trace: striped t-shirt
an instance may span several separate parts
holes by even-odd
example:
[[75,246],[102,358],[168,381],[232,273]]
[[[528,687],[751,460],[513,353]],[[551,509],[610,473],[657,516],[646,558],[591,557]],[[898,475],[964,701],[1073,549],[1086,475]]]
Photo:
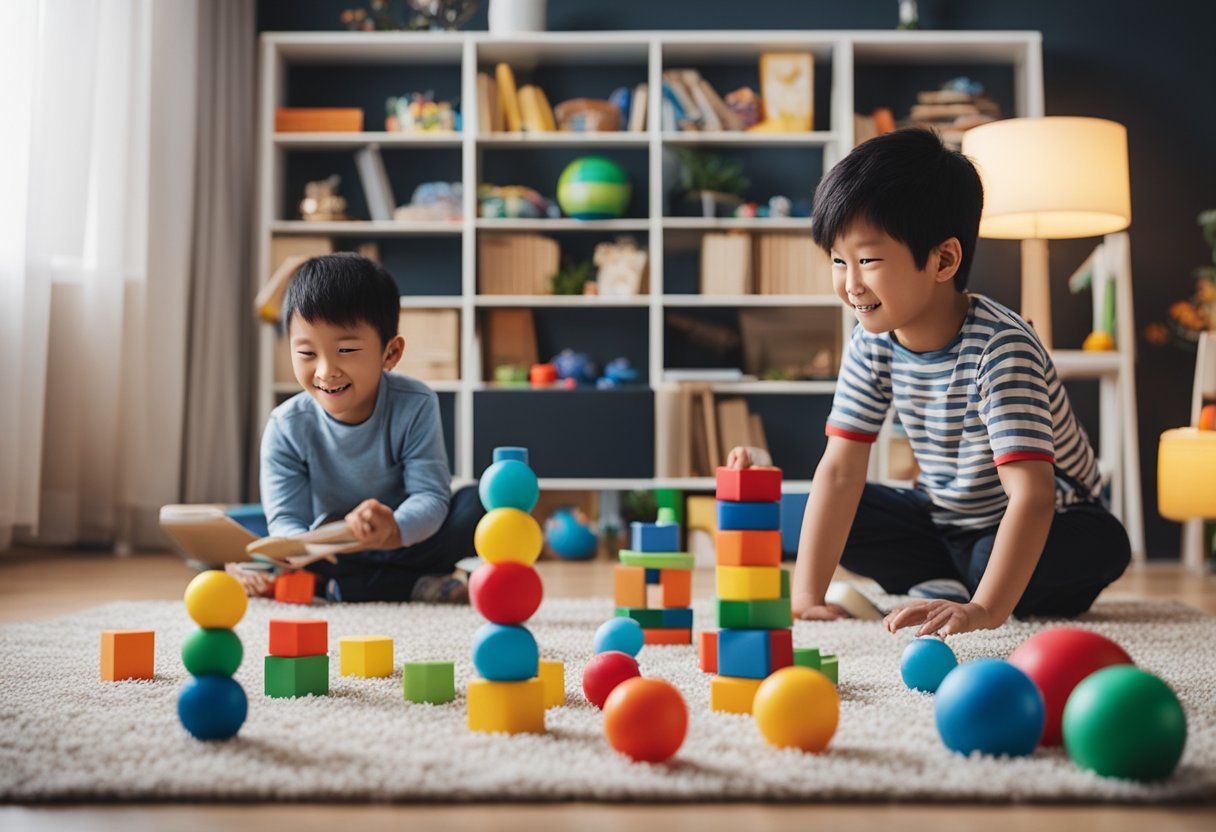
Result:
[[858,441],[874,442],[892,401],[920,468],[918,483],[934,503],[933,519],[940,524],[975,528],[998,524],[1009,501],[995,469],[1006,461],[1041,460],[1053,462],[1057,486],[1057,506],[1096,499],[1101,479],[1088,438],[1073,412],[1050,357],[1029,326],[1012,311],[984,296],[972,295],[968,313],[959,334],[941,350],[919,354],[901,346],[891,333],[872,334],[856,326],[842,364],[826,434]]

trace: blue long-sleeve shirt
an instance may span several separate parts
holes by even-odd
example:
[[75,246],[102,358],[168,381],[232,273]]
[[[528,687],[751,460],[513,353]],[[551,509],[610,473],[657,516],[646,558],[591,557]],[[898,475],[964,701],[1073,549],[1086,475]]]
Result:
[[334,419],[305,391],[274,408],[262,437],[260,478],[261,496],[271,535],[286,536],[308,530],[337,515],[342,517],[365,499],[374,498],[394,509],[403,547],[419,543],[437,532],[446,518],[450,497],[450,478],[436,394],[422,383],[404,375],[383,372],[372,416],[355,426]]

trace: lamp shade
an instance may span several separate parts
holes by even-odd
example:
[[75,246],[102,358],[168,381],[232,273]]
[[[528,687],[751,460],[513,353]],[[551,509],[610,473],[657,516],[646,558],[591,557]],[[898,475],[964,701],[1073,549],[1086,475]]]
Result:
[[1010,118],[972,128],[963,134],[962,151],[975,163],[984,184],[984,208],[979,231],[980,237],[1004,239],[1059,239],[1105,235],[1128,227],[1131,217],[1126,128],[1109,120],[1079,117]]

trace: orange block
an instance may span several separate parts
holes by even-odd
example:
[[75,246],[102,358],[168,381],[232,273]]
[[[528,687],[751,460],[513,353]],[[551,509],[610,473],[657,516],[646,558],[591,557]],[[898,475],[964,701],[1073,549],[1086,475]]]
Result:
[[646,569],[642,567],[618,565],[614,567],[614,597],[615,605],[619,607],[646,608],[646,582],[645,577]]
[[302,604],[306,605],[311,604],[314,596],[316,578],[315,574],[306,570],[299,570],[282,574],[276,577],[274,584],[274,593],[276,601],[287,603]]
[[690,628],[643,628],[644,644],[668,644],[691,644],[692,638],[692,632]]
[[154,630],[104,630],[101,635],[101,647],[100,678],[104,681],[116,681],[135,678],[144,679],[154,679]]
[[704,672],[717,673],[717,650],[718,634],[716,630],[701,630],[698,635],[699,668]]
[[782,558],[781,532],[773,530],[753,530],[735,531],[723,530],[716,534],[716,561],[717,565],[740,566],[780,566]]
[[328,622],[324,620],[296,620],[272,619],[269,623],[269,655],[281,657],[299,657],[328,654]]
[[660,585],[662,589],[662,608],[683,608],[691,606],[691,586],[692,570],[669,569],[660,569]]

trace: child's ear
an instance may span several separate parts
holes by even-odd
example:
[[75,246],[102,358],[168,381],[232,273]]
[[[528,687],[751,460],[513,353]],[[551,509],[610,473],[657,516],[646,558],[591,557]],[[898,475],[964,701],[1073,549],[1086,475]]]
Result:
[[936,270],[933,276],[936,283],[942,283],[953,280],[961,265],[962,257],[961,244],[957,237],[951,237],[936,246],[933,252],[936,259]]
[[383,361],[383,368],[390,371],[397,365],[403,356],[404,346],[404,340],[402,336],[398,335],[392,338],[385,349]]

